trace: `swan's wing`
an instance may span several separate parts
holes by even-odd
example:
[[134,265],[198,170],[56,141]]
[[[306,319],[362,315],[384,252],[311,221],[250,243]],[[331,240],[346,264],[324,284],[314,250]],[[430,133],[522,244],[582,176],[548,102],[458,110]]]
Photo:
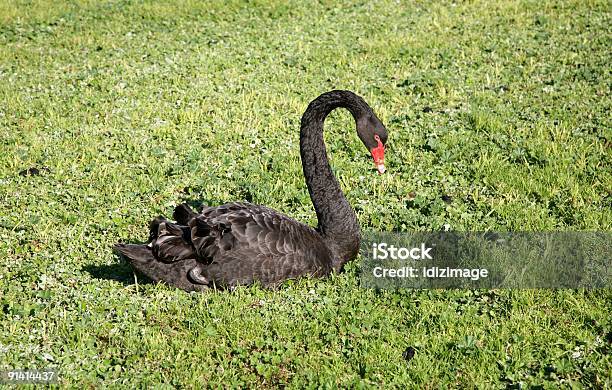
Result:
[[150,245],[134,248],[116,248],[130,260],[133,266],[156,281],[162,280],[177,287],[193,289],[193,285],[235,286],[259,281],[266,286],[274,285],[284,280],[304,275],[323,276],[331,272],[331,254],[315,230],[267,207],[243,203],[231,203],[216,207],[205,207],[200,214],[195,214],[185,205],[178,206],[174,216],[181,215],[180,220],[188,225],[172,223],[160,217],[151,222]]
[[258,280],[265,284],[272,284],[282,280],[308,274],[315,276],[321,276],[330,272],[331,255],[319,236],[313,229],[267,207],[241,203],[231,203],[222,206],[203,209],[200,215],[190,221],[192,243],[198,258],[207,265],[201,267],[202,274],[206,279],[225,285],[248,284]]
[[329,274],[331,268],[328,262],[316,263],[311,256],[304,253],[296,253],[273,257],[255,253],[238,247],[235,251],[230,251],[216,257],[214,261],[206,266],[202,264],[197,267],[197,271],[210,288],[213,284],[219,286],[226,286],[249,285],[257,280],[266,286],[274,286],[285,280],[306,276],[320,277]]
[[311,228],[297,222],[284,215],[264,206],[253,205],[246,203],[231,203],[222,206],[206,208],[197,216],[188,223],[191,228],[191,240],[200,259],[214,259],[218,254],[233,251],[239,248],[249,248],[258,253],[273,255],[280,255],[299,251],[305,243],[303,239],[312,235]]

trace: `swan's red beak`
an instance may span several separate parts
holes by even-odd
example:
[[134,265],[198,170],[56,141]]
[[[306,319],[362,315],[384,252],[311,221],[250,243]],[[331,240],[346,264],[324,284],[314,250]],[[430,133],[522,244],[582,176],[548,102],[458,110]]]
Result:
[[384,159],[385,149],[378,135],[373,136],[377,142],[377,147],[371,149],[371,154],[373,158],[379,174],[383,174],[385,171]]

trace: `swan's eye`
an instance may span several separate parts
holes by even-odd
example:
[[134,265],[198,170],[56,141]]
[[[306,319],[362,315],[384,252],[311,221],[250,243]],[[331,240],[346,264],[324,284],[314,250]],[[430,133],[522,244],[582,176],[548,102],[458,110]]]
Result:
[[373,158],[378,171],[381,174],[385,172],[384,158],[385,150],[384,146],[379,136],[375,134],[374,138],[377,142],[377,146],[371,149],[371,154]]

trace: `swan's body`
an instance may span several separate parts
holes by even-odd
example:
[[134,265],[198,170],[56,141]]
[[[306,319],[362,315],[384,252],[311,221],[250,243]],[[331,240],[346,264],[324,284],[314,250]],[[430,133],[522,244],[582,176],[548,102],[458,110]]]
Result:
[[332,91],[322,95],[310,103],[302,118],[300,138],[300,147],[304,174],[319,222],[316,230],[268,207],[242,203],[230,203],[215,207],[204,207],[198,215],[185,204],[178,206],[173,214],[176,224],[159,217],[150,224],[150,240],[149,245],[117,244],[115,248],[129,260],[133,267],[155,281],[161,281],[188,291],[195,291],[213,287],[227,287],[249,284],[258,281],[267,286],[273,286],[285,280],[302,276],[320,277],[341,269],[346,262],[356,257],[360,242],[360,229],[356,218],[329,166],[323,139],[323,120],[336,107],[348,107],[356,121],[358,134],[375,159],[379,172],[383,172],[384,146],[387,136],[385,128],[362,98],[348,91]]

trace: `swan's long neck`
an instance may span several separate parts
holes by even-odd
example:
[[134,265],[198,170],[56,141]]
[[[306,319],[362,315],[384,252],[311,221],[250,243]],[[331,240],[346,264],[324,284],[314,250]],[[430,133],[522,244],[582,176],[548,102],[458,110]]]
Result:
[[301,120],[300,147],[304,175],[318,219],[318,230],[332,253],[335,271],[339,271],[346,262],[356,257],[359,249],[360,239],[360,230],[356,216],[343,193],[336,178],[332,172],[327,156],[323,135],[323,126],[325,118],[334,109],[340,107],[348,108],[356,122],[361,118],[371,112],[370,108],[361,98],[349,91],[332,91],[322,95],[310,103]]

